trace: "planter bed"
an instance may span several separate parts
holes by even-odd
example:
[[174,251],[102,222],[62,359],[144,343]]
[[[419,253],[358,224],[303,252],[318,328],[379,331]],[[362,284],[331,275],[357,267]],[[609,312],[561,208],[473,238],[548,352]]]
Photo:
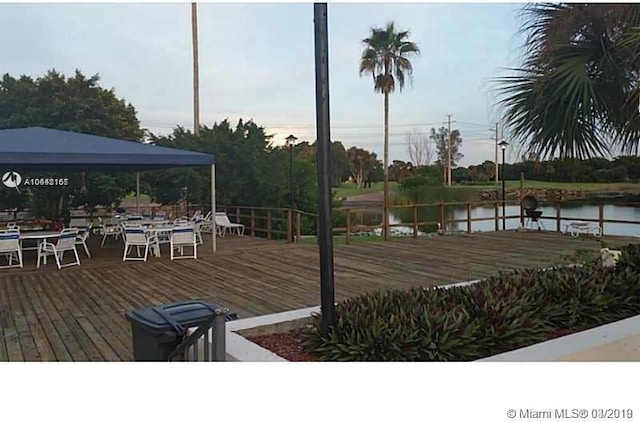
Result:
[[[518,357],[521,361],[558,360],[571,349],[575,356],[593,356],[590,349],[607,350],[612,337],[625,345],[628,339],[632,343],[618,359],[629,359],[631,347],[640,347],[640,315],[640,245],[630,245],[624,248],[616,266],[603,266],[601,260],[592,260],[578,265],[503,273],[480,281],[442,287],[379,291],[352,298],[338,304],[336,309],[337,321],[326,338],[319,333],[319,308],[309,308],[256,318],[252,321],[238,322],[228,330],[247,350],[253,348],[253,353],[235,353],[245,361],[458,361],[494,360],[497,356]],[[558,349],[557,345],[574,343],[579,338],[580,347]]]
[[283,333],[268,334],[257,336],[245,337],[250,341],[262,347],[289,361],[318,361],[317,357],[304,351],[301,344],[301,328]]
[[578,266],[526,270],[499,274],[472,285],[447,289],[437,288],[417,288],[374,292],[349,299],[339,304],[336,311],[337,319],[328,336],[320,334],[318,317],[302,334],[304,350],[317,356],[324,361],[473,361],[547,342],[552,339],[610,324],[640,315],[640,245],[629,245],[622,249],[622,254],[616,266],[603,266],[601,260],[593,260]]
[[[281,333],[275,333],[244,337],[249,341],[291,362],[315,362],[319,361],[318,356],[305,351],[302,344],[304,338],[302,333],[303,329],[297,329]],[[545,339],[545,342],[578,333],[590,331],[586,328],[567,329],[563,328],[550,333]],[[537,346],[543,343],[536,343]],[[492,360],[490,357],[485,360]]]

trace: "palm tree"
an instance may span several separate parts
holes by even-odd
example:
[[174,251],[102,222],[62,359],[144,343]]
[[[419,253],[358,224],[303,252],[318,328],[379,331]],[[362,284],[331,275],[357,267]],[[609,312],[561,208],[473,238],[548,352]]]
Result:
[[194,134],[198,135],[200,131],[199,90],[199,74],[198,51],[198,32],[197,21],[198,23],[197,14],[197,3],[193,2],[191,5],[192,33],[193,65],[193,78],[194,112]]
[[638,108],[640,65],[640,4],[560,4],[538,3],[524,7],[521,32],[526,34],[523,65],[519,68],[511,69],[513,75],[497,78],[500,105],[504,112],[504,121],[513,139],[538,157],[583,158],[606,155],[616,152],[637,152],[640,133],[640,115]]
[[364,47],[360,62],[360,75],[369,74],[373,76],[375,92],[381,92],[384,96],[384,218],[384,240],[388,240],[388,193],[389,165],[388,160],[389,110],[389,94],[395,90],[397,84],[401,92],[405,83],[405,73],[411,80],[413,68],[408,56],[420,54],[417,44],[408,40],[409,31],[396,31],[394,22],[389,22],[385,28],[372,28],[369,37],[363,40]]

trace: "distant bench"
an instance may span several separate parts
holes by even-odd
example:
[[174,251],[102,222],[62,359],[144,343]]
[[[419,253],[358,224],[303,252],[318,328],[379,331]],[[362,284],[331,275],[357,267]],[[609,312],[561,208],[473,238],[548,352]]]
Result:
[[564,229],[563,233],[569,234],[573,237],[577,237],[581,234],[593,234],[594,237],[599,238],[602,236],[602,228],[598,225],[593,223],[581,222],[575,222],[571,223],[564,224]]

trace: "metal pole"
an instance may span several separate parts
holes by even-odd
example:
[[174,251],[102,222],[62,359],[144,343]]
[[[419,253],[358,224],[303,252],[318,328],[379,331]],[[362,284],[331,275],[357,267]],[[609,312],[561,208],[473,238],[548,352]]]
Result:
[[215,187],[215,167],[214,163],[211,167],[211,213],[212,211],[211,218],[212,240],[212,249],[215,254],[217,249],[216,240],[216,225],[215,216],[216,210]]
[[212,358],[213,361],[226,361],[226,313],[228,313],[228,309],[219,308],[215,310],[215,314],[212,326],[213,335],[212,336],[213,343]]
[[[293,163],[293,142],[289,144],[290,172],[290,210],[291,216],[294,208],[294,193],[293,186],[294,182]],[[289,230],[291,231],[291,242],[295,241],[294,240],[293,230]],[[292,221],[292,217],[291,218],[290,222]]]
[[506,230],[506,205],[505,184],[505,177],[504,173],[505,163],[505,148],[503,148],[502,151],[502,196],[503,204],[502,202],[503,226],[503,231]]
[[136,172],[136,214],[139,214],[139,206],[140,188],[140,173],[138,172]]
[[332,225],[330,170],[331,147],[330,136],[328,49],[327,3],[314,3],[314,22],[316,97],[317,154],[317,169],[319,193],[319,225],[318,230],[320,262],[321,320],[321,331],[326,334],[335,321],[335,300]]

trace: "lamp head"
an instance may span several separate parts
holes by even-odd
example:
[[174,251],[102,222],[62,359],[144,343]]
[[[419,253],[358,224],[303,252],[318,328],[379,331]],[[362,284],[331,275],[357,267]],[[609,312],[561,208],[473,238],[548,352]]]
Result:
[[504,151],[509,144],[505,141],[501,141],[498,145],[500,146],[501,150],[503,150]]
[[287,147],[288,146],[293,146],[295,142],[298,138],[291,134],[286,138],[285,138]]

